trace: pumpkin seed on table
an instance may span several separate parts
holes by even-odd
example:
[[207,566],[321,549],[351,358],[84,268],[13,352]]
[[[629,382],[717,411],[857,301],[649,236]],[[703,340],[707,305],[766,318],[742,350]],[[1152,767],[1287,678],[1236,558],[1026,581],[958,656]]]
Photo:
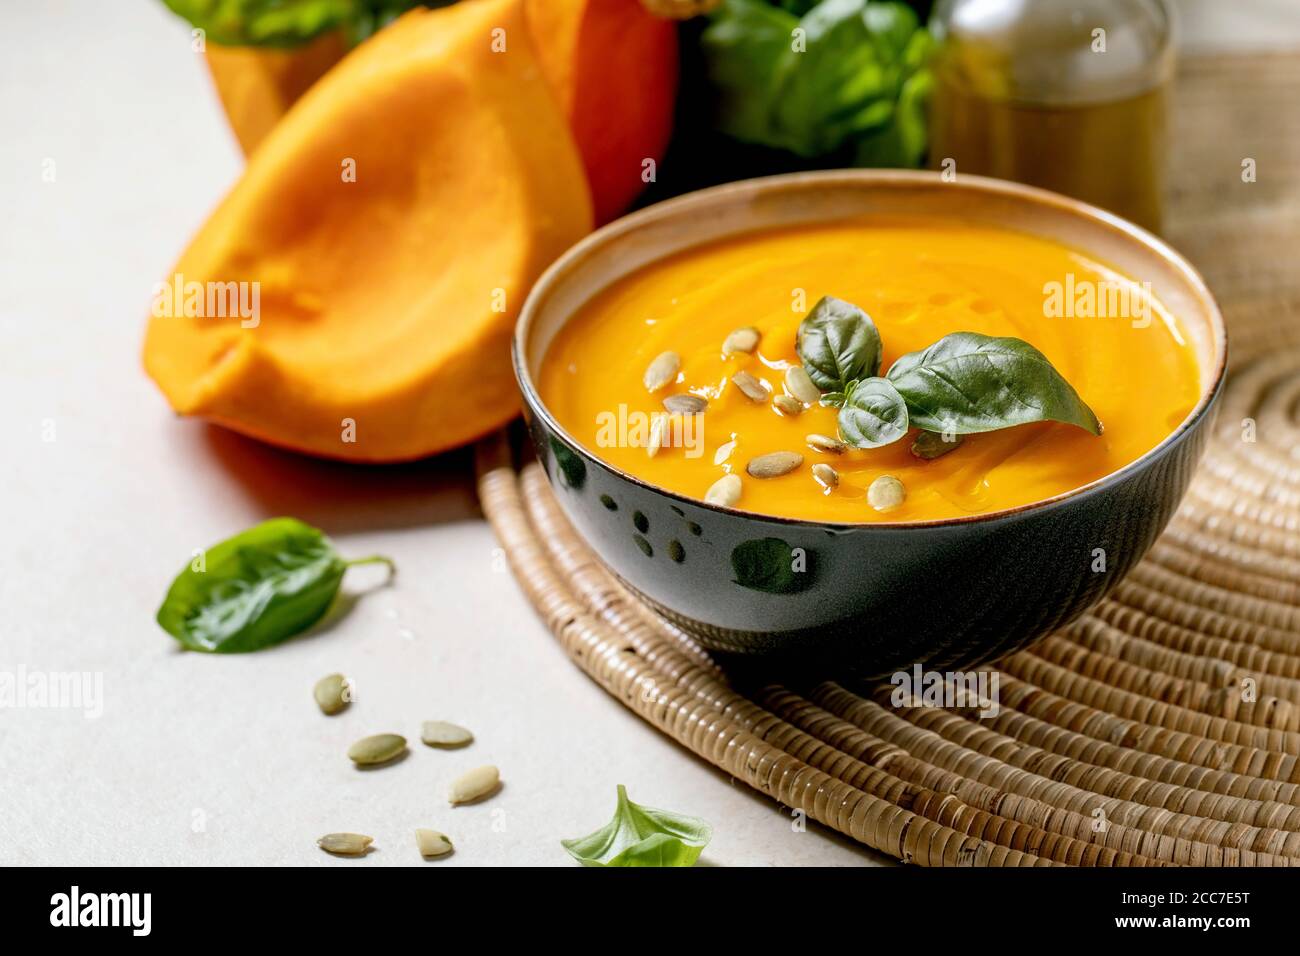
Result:
[[371,766],[386,763],[393,760],[405,752],[407,746],[406,739],[399,735],[386,733],[366,737],[354,743],[348,750],[347,755],[357,766]]
[[755,327],[743,327],[734,330],[725,338],[723,345],[723,357],[738,354],[753,354],[761,339],[761,334]]
[[933,460],[957,448],[962,442],[962,436],[954,435],[951,441],[946,440],[941,434],[927,431],[921,431],[911,446],[910,451],[915,457],[925,460]]
[[894,476],[882,475],[874,480],[868,489],[867,495],[868,503],[876,510],[882,512],[894,509],[902,504],[906,496],[906,491],[902,482]]
[[720,478],[712,484],[706,493],[704,499],[705,503],[726,507],[732,507],[739,501],[742,491],[742,483],[740,477],[734,474],[727,474]]
[[829,490],[839,485],[839,476],[837,471],[830,465],[823,463],[817,463],[812,466],[812,472],[815,479]]
[[766,383],[747,372],[742,370],[733,375],[731,380],[746,397],[755,402],[766,402],[770,394],[770,390]]
[[813,433],[805,436],[805,442],[813,449],[824,453],[840,455],[847,451],[848,445],[839,439],[824,435]]
[[492,794],[499,788],[500,780],[498,768],[492,765],[485,765],[473,769],[463,774],[452,783],[449,792],[449,800],[452,805],[458,805],[478,801]]
[[473,742],[474,737],[471,731],[458,725],[444,721],[427,721],[423,723],[421,736],[422,742],[431,747],[448,748],[458,748],[466,746]]
[[699,396],[689,393],[667,396],[663,401],[663,406],[669,413],[685,415],[691,415],[704,412],[708,404],[707,400]]
[[447,855],[453,851],[453,845],[446,835],[435,830],[423,828],[416,828],[415,835],[418,849],[421,855],[426,858],[435,858]]
[[327,715],[337,714],[347,707],[350,702],[347,679],[342,675],[337,673],[328,675],[317,682],[313,691],[315,701],[322,712]]
[[367,835],[343,832],[328,834],[318,839],[317,844],[323,850],[334,855],[343,856],[363,856],[373,842],[373,838]]
[[800,366],[792,366],[786,370],[784,381],[787,391],[796,399],[807,406],[819,403],[821,396],[821,392],[804,368]]
[[643,377],[643,383],[646,389],[652,393],[674,382],[679,374],[681,366],[681,360],[678,354],[672,351],[665,351],[656,357],[648,366]]
[[804,404],[797,399],[789,395],[783,394],[779,394],[773,398],[773,404],[776,409],[780,411],[783,415],[792,417],[801,414],[804,410]]
[[804,460],[802,455],[798,453],[785,451],[779,451],[758,456],[748,463],[746,470],[752,477],[763,479],[779,477],[791,473],[800,467]]

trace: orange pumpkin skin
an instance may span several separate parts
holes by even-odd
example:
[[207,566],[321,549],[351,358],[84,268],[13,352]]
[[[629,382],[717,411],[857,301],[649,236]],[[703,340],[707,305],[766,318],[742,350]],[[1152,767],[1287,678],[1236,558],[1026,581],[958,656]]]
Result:
[[[257,282],[261,312],[254,327],[242,327],[240,317],[196,316],[156,299],[144,346],[144,365],[174,408],[278,445],[325,457],[376,463],[419,458],[472,441],[512,419],[519,403],[508,354],[513,322],[533,281],[550,262],[591,228],[591,206],[581,162],[528,39],[521,0],[472,0],[445,9],[412,11],[352,52],[307,92],[251,155],[243,177],[198,233],[169,274],[196,283]],[[490,48],[496,28],[506,30],[507,52]]]
[[620,216],[646,186],[646,161],[661,162],[672,133],[678,78],[678,48],[675,22],[651,15],[638,0],[528,0],[526,10],[541,62],[577,142],[590,187],[598,226]]
[[293,49],[208,45],[204,57],[231,127],[245,155],[250,154],[296,101],[348,51],[342,34],[335,32],[318,37],[305,46]]
[[[674,21],[650,14],[638,0],[527,0],[526,11],[539,60],[576,140],[592,194],[597,225],[610,221],[624,212],[645,187],[645,160],[661,161],[672,133],[678,77],[677,35]],[[334,32],[296,50],[209,46],[206,59],[232,129],[246,154],[250,154],[294,102],[347,51],[341,35]]]

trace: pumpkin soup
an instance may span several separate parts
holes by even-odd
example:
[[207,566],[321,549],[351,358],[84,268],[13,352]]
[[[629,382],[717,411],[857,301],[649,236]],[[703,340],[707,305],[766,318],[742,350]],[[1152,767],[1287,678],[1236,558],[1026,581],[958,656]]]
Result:
[[1197,360],[1177,320],[1139,282],[1065,245],[1008,230],[919,219],[844,223],[760,232],[702,246],[651,264],[603,290],[566,323],[549,347],[540,375],[540,395],[563,428],[599,458],[641,480],[690,497],[753,512],[829,522],[911,521],[949,518],[1001,510],[1053,497],[1113,472],[1153,448],[1185,419],[1199,398]]

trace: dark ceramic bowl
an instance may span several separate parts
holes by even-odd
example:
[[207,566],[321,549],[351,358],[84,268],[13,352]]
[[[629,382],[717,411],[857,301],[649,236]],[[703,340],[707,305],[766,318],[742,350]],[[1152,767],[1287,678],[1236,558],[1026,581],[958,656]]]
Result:
[[[956,670],[999,658],[1075,618],[1114,587],[1148,550],[1177,507],[1201,453],[1225,371],[1226,341],[1222,317],[1201,278],[1185,260],[1156,237],[1108,213],[1046,191],[969,175],[947,183],[932,173],[883,171],[831,171],[746,181],[698,192],[645,209],[608,225],[573,247],[536,283],[519,319],[513,356],[535,447],[563,509],[606,565],[624,582],[713,651],[764,657],[774,670],[873,677],[921,664],[933,670]],[[774,517],[716,507],[655,487],[604,463],[561,428],[539,396],[535,383],[540,363],[556,332],[586,299],[650,261],[726,236],[790,224],[921,213],[1007,227],[1064,242],[1143,280],[1182,321],[1197,350],[1201,374],[1199,403],[1177,429],[1140,459],[1088,485],[1027,506],[961,518],[886,524],[836,524]],[[806,571],[790,573],[795,548],[806,553]],[[1093,572],[1096,548],[1105,549],[1106,571]]]

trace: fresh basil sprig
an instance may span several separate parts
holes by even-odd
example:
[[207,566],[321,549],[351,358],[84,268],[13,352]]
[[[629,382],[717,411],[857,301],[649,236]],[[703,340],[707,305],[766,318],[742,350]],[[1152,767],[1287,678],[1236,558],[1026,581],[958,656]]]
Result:
[[1094,413],[1040,351],[1021,339],[962,332],[948,334],[927,348],[904,355],[895,361],[884,378],[877,377],[882,355],[882,340],[871,318],[857,306],[826,296],[806,315],[797,332],[796,349],[807,373],[822,392],[821,405],[839,408],[838,423],[842,439],[856,448],[877,448],[901,439],[910,428],[947,435],[982,433],[1037,421],[1057,421],[1078,426],[1098,436],[1103,428]]
[[993,337],[971,332],[958,332],[945,336],[926,349],[904,355],[891,366],[887,376],[907,402],[912,424],[925,430],[961,434],[980,433],[1048,419],[1074,425],[1099,436],[1102,428],[1094,413],[1040,351],[1018,337]]
[[926,113],[931,37],[914,11],[900,3],[869,0],[726,0],[709,14],[711,22],[698,41],[716,101],[716,124],[723,133],[740,141],[790,151],[804,158],[834,156],[859,165],[920,166],[926,150]]
[[702,819],[637,805],[629,800],[624,785],[618,785],[618,801],[613,819],[604,827],[588,836],[561,841],[567,852],[585,866],[600,867],[688,867],[693,865],[712,836],[712,827]]
[[454,0],[163,0],[166,6],[193,26],[203,30],[208,40],[219,45],[292,48],[304,45],[320,35],[342,29],[350,42],[357,43],[371,35],[408,10],[417,6],[446,6]]
[[208,549],[175,578],[157,614],[157,622],[189,650],[224,653],[241,653],[269,647],[303,631],[321,619],[333,602],[346,569],[357,564],[384,563],[393,571],[393,561],[379,555],[345,562],[322,532],[290,517],[268,520]]
[[905,436],[909,427],[909,409],[903,397],[887,378],[872,377],[851,385],[837,416],[839,431],[844,441],[855,447],[867,449],[891,444]]
[[881,338],[873,322],[866,312],[852,304],[827,295],[817,302],[798,328],[796,349],[805,369],[816,385],[824,392],[844,394],[852,382],[872,377],[878,373],[882,354]]

